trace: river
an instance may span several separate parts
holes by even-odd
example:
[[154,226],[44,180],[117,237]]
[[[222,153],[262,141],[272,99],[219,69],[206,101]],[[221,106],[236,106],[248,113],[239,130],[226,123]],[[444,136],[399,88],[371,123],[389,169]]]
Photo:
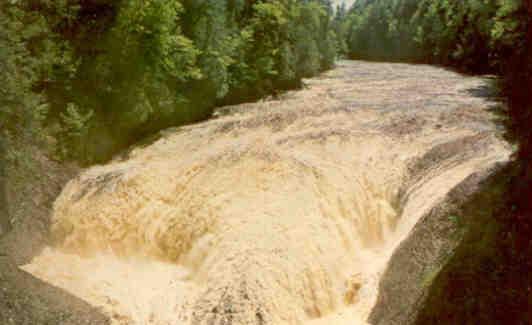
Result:
[[377,298],[380,278],[393,252],[421,217],[440,202],[451,189],[471,174],[508,159],[510,148],[500,137],[491,110],[498,104],[488,97],[489,79],[467,76],[433,66],[353,61],[341,61],[335,69],[305,81],[306,88],[286,93],[279,98],[219,109],[218,117],[199,124],[162,131],[160,138],[151,144],[136,147],[107,164],[90,168],[68,184],[54,205],[52,234],[57,245],[48,248],[22,269],[101,308],[117,324],[340,324],[364,324]]

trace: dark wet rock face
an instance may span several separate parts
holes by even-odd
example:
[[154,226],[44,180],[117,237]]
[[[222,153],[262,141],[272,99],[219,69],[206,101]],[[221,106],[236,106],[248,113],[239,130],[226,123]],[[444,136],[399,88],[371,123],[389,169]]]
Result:
[[8,164],[5,154],[5,148],[0,141],[0,325],[38,325],[45,324],[78,325],[109,325],[109,319],[96,308],[76,297],[19,269],[20,265],[28,262],[47,244],[52,204],[66,182],[78,172],[74,166],[60,164],[49,160],[36,148],[31,149],[31,168],[21,165]]

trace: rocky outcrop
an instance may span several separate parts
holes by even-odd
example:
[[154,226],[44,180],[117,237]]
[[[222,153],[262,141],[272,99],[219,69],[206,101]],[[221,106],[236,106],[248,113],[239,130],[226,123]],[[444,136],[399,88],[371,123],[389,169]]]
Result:
[[29,164],[8,164],[6,157],[6,148],[2,146],[0,138],[0,325],[36,325],[47,324],[78,325],[82,324],[109,325],[109,320],[96,309],[80,299],[33,276],[19,269],[19,265],[25,263],[41,251],[44,245],[48,243],[48,231],[52,204],[63,186],[78,171],[75,167],[51,161],[37,147],[22,144],[19,148],[27,149]]
[[407,238],[400,245],[392,256],[380,282],[378,299],[369,319],[370,324],[377,325],[401,325],[416,324],[419,314],[423,309],[435,280],[440,272],[447,264],[464,239],[464,235],[479,223],[484,218],[492,218],[493,211],[500,206],[502,189],[500,183],[500,171],[504,168],[504,163],[494,163],[491,167],[473,173],[448,193],[445,198],[421,218]]

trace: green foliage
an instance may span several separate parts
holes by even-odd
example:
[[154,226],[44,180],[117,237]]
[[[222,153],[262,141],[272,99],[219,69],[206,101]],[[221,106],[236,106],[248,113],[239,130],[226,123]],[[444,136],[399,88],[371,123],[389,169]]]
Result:
[[372,2],[359,4],[353,7],[349,14],[349,49],[352,56],[380,59],[417,61],[450,65],[472,71],[481,72],[498,69],[491,58],[494,52],[493,35],[500,34],[505,29],[496,17],[509,17],[504,12],[511,11],[516,6],[502,0],[468,0],[464,1],[450,0],[435,1],[427,0],[416,1],[408,0],[397,0],[391,1],[377,0]]
[[494,73],[502,76],[502,93],[508,97],[512,122],[512,130],[522,143],[530,142],[530,114],[532,103],[530,88],[532,84],[532,66],[530,26],[531,20],[532,4],[530,0],[419,0],[375,0],[371,1],[357,1],[345,19],[348,25],[347,39],[350,57],[383,60],[394,60],[420,62],[448,65],[468,72],[481,73]]
[[[30,11],[25,11],[23,7],[18,5],[9,6],[3,2],[0,6],[0,68],[1,72],[0,77],[0,119],[0,137],[28,137],[39,130],[41,120],[46,110],[46,106],[42,95],[33,91],[33,84],[43,76],[41,72],[49,69],[54,62],[42,52],[42,48],[48,45],[48,40],[43,39],[48,31],[46,23],[43,17]],[[32,47],[27,47],[28,43],[32,43]]]
[[337,6],[335,15],[332,23],[332,27],[334,32],[334,36],[336,37],[336,50],[340,56],[347,56],[348,52],[347,35],[349,28],[349,22],[347,19],[347,9],[344,2],[341,5]]
[[57,10],[64,4],[61,0],[56,2],[24,1],[5,1],[0,3],[0,84],[0,139],[2,143],[4,155],[0,157],[0,164],[16,165],[20,168],[29,165],[30,150],[28,145],[41,145],[45,143],[45,133],[43,129],[43,124],[48,114],[50,106],[47,100],[45,91],[46,85],[53,83],[57,76],[55,67],[61,65],[68,69],[71,61],[66,50],[67,46],[52,30],[59,17],[66,17],[68,12]]
[[93,111],[90,111],[84,114],[75,104],[69,103],[67,106],[66,111],[60,115],[61,121],[63,126],[59,135],[62,140],[60,144],[59,152],[62,158],[70,158],[82,160],[87,159],[87,151],[86,144],[84,140],[89,134],[91,120],[93,115]]
[[21,0],[0,3],[0,65],[2,69],[0,80],[4,86],[1,90],[0,115],[3,135],[31,131],[42,133],[40,125],[54,126],[59,156],[88,163],[105,160],[118,150],[148,134],[168,126],[194,122],[208,117],[216,104],[238,102],[257,98],[284,88],[297,86],[302,78],[311,76],[333,66],[337,47],[329,1],[320,0],[305,1],[293,0],[252,1],[236,0],[73,0],[69,1]]
[[[530,129],[532,100],[530,89],[532,82],[532,38],[530,31],[532,4],[531,0],[419,0],[374,0],[372,1],[357,1],[345,19],[348,25],[347,39],[350,57],[383,60],[397,60],[440,64],[454,67],[467,72],[480,73],[494,73],[502,76],[500,85],[502,92],[508,99],[513,134],[527,148],[532,136]],[[522,149],[527,152],[519,155],[528,156],[532,150]]]

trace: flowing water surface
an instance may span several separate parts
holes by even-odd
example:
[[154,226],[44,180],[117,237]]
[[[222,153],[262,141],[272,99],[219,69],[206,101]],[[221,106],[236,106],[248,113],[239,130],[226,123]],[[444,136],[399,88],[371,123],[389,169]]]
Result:
[[307,82],[305,89],[288,93],[278,99],[220,109],[219,117],[200,124],[163,131],[160,139],[149,145],[137,148],[108,164],[88,169],[68,184],[54,206],[52,233],[57,245],[47,248],[23,269],[105,310],[116,324],[340,324],[364,324],[377,296],[379,278],[394,250],[421,217],[440,202],[451,189],[471,174],[508,159],[509,148],[498,136],[490,111],[496,104],[486,97],[489,82],[482,78],[465,76],[432,66],[344,61],[335,69]]

